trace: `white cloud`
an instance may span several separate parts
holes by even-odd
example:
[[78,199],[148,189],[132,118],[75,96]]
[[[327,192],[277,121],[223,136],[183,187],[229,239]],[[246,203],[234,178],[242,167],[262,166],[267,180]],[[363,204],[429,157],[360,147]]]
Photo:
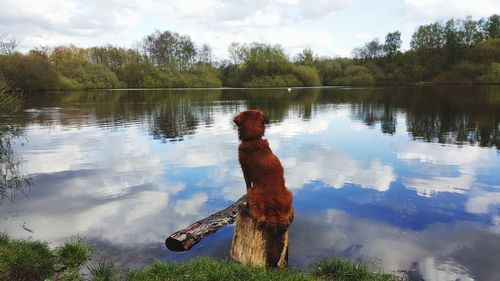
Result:
[[405,1],[402,7],[402,11],[409,16],[419,19],[432,20],[443,19],[447,19],[455,17],[462,18],[468,15],[476,17],[484,17],[500,12],[500,1],[496,0],[478,0],[474,1],[464,0],[405,0]]
[[226,24],[231,27],[244,27],[248,26],[257,27],[261,27],[274,26],[279,25],[282,21],[281,15],[275,11],[271,11],[265,12],[259,10],[253,14],[248,16],[241,20],[226,21]]
[[344,0],[338,0],[334,1],[328,0],[312,0],[307,1],[299,1],[299,9],[304,17],[308,18],[312,18],[326,16],[330,15],[335,12],[343,9],[353,4],[354,1]]
[[40,31],[48,32],[52,31],[67,34],[83,36],[94,36],[98,34],[112,30],[120,30],[137,23],[140,19],[144,11],[151,5],[151,1],[139,1],[139,0],[123,2],[114,0],[98,1],[70,1],[52,0],[48,1],[10,0],[5,0],[0,3],[0,21],[9,26],[16,26],[33,27]]

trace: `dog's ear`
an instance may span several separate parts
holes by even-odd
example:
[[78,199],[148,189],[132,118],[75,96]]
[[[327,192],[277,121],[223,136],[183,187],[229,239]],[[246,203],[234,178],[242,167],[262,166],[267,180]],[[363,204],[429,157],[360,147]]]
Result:
[[236,115],[233,119],[233,122],[237,125],[239,126],[240,122],[240,114]]

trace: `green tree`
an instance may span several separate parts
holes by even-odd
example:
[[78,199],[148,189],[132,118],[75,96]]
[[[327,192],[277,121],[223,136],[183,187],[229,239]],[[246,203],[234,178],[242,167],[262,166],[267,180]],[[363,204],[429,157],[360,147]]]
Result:
[[380,43],[378,39],[375,39],[369,42],[368,42],[362,47],[354,48],[353,53],[354,58],[359,59],[365,60],[379,58],[383,56],[384,54],[384,48],[383,44]]
[[383,50],[386,56],[391,58],[395,56],[398,51],[400,50],[402,43],[401,36],[401,32],[397,31],[389,33],[388,33],[385,38],[385,42],[383,46]]
[[36,90],[48,90],[57,88],[59,78],[55,68],[50,62],[45,54],[32,49],[26,56],[18,53],[13,54],[2,59],[0,63],[0,69],[5,79],[11,87],[29,91]]
[[315,57],[314,52],[309,48],[307,48],[305,49],[295,57],[295,63],[303,65],[312,66],[313,66],[315,61]]
[[341,63],[334,59],[323,57],[324,58],[319,58],[315,63],[315,65],[318,71],[319,76],[320,76],[322,86],[323,85],[330,85],[328,86],[334,85],[334,79],[339,77],[343,75],[343,72]]
[[487,21],[485,25],[486,37],[488,39],[495,39],[500,38],[500,16],[495,14],[491,16],[490,16]]

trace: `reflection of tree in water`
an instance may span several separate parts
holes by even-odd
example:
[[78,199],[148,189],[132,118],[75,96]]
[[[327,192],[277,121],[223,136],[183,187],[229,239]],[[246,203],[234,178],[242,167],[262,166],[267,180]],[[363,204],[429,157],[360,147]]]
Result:
[[204,121],[206,125],[213,124],[213,119],[210,113],[212,112],[199,109],[193,109],[194,105],[185,101],[178,101],[177,103],[171,104],[161,104],[152,116],[151,129],[153,136],[156,139],[182,140],[184,136],[194,134],[200,123]]
[[[351,105],[351,116],[356,119],[371,127],[380,124],[382,132],[391,134],[395,133],[397,122],[396,116],[398,112],[406,113],[406,120],[407,130],[413,138],[430,142],[465,144],[466,143],[489,147],[494,146],[500,149],[500,89],[496,87],[448,87],[426,87],[360,90],[341,91],[323,97],[333,103],[346,103]],[[322,102],[327,102],[323,98]]]
[[382,132],[388,134],[394,134],[396,131],[397,120],[395,116],[395,111],[393,107],[387,105],[373,104],[366,104],[363,103],[359,104],[351,104],[351,115],[356,119],[361,120],[365,124],[370,127],[374,127],[378,123],[380,123]]
[[195,133],[200,126],[209,126],[214,123],[214,112],[231,115],[245,108],[264,110],[271,122],[282,122],[287,116],[300,117],[307,121],[326,106],[335,105],[349,105],[351,117],[370,126],[380,125],[382,133],[392,134],[396,133],[397,116],[406,117],[407,130],[413,138],[430,142],[451,143],[467,143],[500,148],[499,126],[500,122],[500,87],[459,87],[447,86],[445,87],[420,87],[357,89],[293,89],[290,93],[285,89],[253,90],[188,90],[176,91],[168,90],[146,91],[102,91],[37,94],[28,101],[30,108],[50,107],[61,104],[61,112],[53,116],[23,114],[16,118],[16,122],[25,123],[38,122],[42,124],[82,125],[86,122],[105,127],[110,127],[139,122],[144,124],[156,139],[167,140],[182,140],[183,136]]
[[0,124],[0,200],[7,198],[12,198],[19,192],[26,193],[26,192],[30,185],[30,179],[26,177],[20,172],[21,160],[12,147],[13,140],[23,137],[23,131],[17,126]]

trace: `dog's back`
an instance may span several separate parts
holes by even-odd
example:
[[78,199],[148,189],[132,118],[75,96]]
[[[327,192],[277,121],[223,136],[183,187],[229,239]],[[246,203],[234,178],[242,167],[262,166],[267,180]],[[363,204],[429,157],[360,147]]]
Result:
[[[264,116],[262,112],[258,111],[241,112],[235,119],[235,123],[238,125],[240,138],[242,141],[239,147],[239,160],[247,186],[248,202],[250,214],[261,225],[269,228],[278,227],[284,229],[288,227],[293,219],[292,196],[291,192],[285,187],[284,172],[283,168],[279,160],[272,152],[267,141],[261,138],[264,132]],[[260,134],[254,134],[257,130]]]

